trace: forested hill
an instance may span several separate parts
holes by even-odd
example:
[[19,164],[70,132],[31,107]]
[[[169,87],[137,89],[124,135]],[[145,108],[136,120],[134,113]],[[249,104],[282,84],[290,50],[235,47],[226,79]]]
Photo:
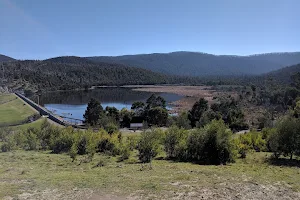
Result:
[[140,84],[155,84],[182,83],[193,84],[196,79],[185,77],[180,77],[164,75],[140,68],[130,67],[119,64],[115,64],[101,63],[97,64],[86,62],[85,59],[76,58],[74,59],[69,57],[67,62],[67,58],[58,58],[42,61],[31,61],[33,60],[9,62],[0,64],[4,67],[6,84],[12,87],[28,87],[32,89],[49,90],[66,90],[80,88],[85,88],[96,85],[117,85]]
[[0,54],[0,62],[14,61],[15,59],[12,58],[4,55]]
[[276,81],[277,83],[286,84],[290,84],[292,81],[291,77],[295,74],[298,73],[300,73],[300,64],[296,64],[298,65],[295,65],[287,67],[265,74],[260,77],[263,79],[269,79]]
[[44,60],[45,62],[49,63],[66,64],[70,64],[83,65],[90,64],[94,64],[96,63],[88,59],[75,56],[62,56],[60,57],[56,57]]
[[275,53],[261,54],[246,56],[213,55],[211,54],[191,52],[174,52],[170,53],[165,53],[145,54],[135,55],[113,56],[106,56],[86,57],[95,62],[104,62],[125,64],[129,66],[133,66],[142,68],[161,73],[177,75],[200,76],[214,75],[220,76],[227,75],[257,75],[270,72],[274,70],[277,70],[286,66],[292,65],[300,63],[300,52],[290,53]]

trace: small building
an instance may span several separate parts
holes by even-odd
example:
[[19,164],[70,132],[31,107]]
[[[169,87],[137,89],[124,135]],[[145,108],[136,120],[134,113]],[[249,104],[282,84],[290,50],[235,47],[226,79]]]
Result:
[[143,127],[143,123],[130,123],[130,129],[142,129]]
[[138,129],[142,129],[144,126],[144,119],[141,117],[133,117],[130,123],[130,129],[136,129],[134,130]]

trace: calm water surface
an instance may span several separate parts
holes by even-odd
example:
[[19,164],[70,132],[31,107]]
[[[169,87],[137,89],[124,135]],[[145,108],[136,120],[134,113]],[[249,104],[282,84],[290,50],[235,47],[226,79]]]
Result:
[[[50,111],[58,115],[81,120],[83,119],[83,115],[87,107],[87,104],[92,97],[100,101],[104,109],[107,106],[113,106],[120,110],[124,108],[130,109],[133,102],[137,101],[141,101],[145,102],[153,93],[137,91],[133,91],[129,88],[100,88],[95,90],[83,91],[63,91],[44,93],[40,96],[40,104]],[[178,95],[169,93],[155,93],[161,96],[167,101],[167,108],[172,109],[169,103],[180,99],[183,97]],[[37,103],[37,97],[30,98]]]

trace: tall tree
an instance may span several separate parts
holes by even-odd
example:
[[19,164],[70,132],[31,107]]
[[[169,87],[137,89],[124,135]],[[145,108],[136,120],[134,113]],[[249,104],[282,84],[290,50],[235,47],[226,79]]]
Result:
[[109,118],[113,119],[117,122],[119,121],[120,117],[119,110],[117,108],[113,107],[111,107],[107,106],[105,110],[106,110],[106,113]]
[[156,107],[160,107],[164,109],[166,108],[166,100],[160,96],[155,96],[157,95],[153,94],[147,99],[146,103],[147,105],[147,109],[155,108]]
[[200,98],[193,106],[191,110],[189,112],[188,117],[191,122],[191,126],[194,127],[196,126],[197,122],[199,122],[203,114],[208,108],[208,101],[203,98]]
[[160,107],[156,107],[148,110],[147,115],[147,120],[148,124],[153,125],[161,126],[165,126],[167,122],[168,118],[168,113],[166,109]]
[[142,116],[145,108],[145,104],[144,102],[136,101],[138,102],[134,102],[131,107],[131,108],[134,112],[136,116]]
[[84,115],[83,116],[85,120],[85,124],[86,123],[92,126],[93,126],[97,125],[100,119],[100,118],[104,111],[103,112],[103,108],[100,102],[93,98],[92,98],[88,104],[87,108]]

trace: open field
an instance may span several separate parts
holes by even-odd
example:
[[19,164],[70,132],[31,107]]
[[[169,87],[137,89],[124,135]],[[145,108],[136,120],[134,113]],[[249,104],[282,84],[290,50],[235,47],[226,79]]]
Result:
[[199,98],[205,98],[209,103],[213,102],[213,97],[221,95],[221,92],[218,92],[214,90],[212,90],[210,86],[162,86],[141,85],[137,86],[125,86],[128,87],[133,87],[133,90],[138,91],[142,91],[160,93],[171,93],[180,95],[185,97],[181,99],[172,103],[174,106],[174,112],[179,112],[189,110],[193,105]]
[[37,112],[13,94],[8,94],[10,95],[0,95],[0,102],[5,102],[3,101],[7,102],[5,103],[0,104],[0,124],[11,125],[17,124],[25,120],[30,116],[36,113]]
[[[164,160],[154,160],[152,164],[152,169],[149,169],[149,164],[144,167],[139,163],[131,164],[126,164],[129,162],[117,162],[117,157],[112,157],[96,155],[91,163],[80,163],[79,160],[72,162],[68,155],[62,155],[52,154],[48,152],[16,151],[7,153],[0,153],[0,199],[10,199],[14,198],[21,199],[135,199],[260,199],[264,200],[271,199],[300,199],[300,169],[297,167],[277,166],[266,163],[265,159],[271,155],[267,153],[257,153],[249,154],[245,160],[240,159],[235,163],[229,165],[219,166],[210,165],[206,166],[188,163],[181,163]],[[105,161],[106,164],[102,167],[95,167],[100,160]]]

